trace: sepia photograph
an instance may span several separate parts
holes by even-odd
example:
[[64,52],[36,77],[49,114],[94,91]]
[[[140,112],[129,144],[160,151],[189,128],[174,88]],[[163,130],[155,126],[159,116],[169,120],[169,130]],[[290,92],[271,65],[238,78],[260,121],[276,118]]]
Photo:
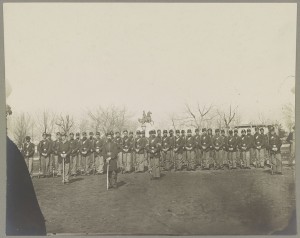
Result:
[[6,168],[6,235],[162,235],[167,236],[206,235],[297,235],[296,198],[295,124],[297,3],[157,3],[137,2],[133,3],[101,2],[95,3],[67,2],[3,3],[7,151]]

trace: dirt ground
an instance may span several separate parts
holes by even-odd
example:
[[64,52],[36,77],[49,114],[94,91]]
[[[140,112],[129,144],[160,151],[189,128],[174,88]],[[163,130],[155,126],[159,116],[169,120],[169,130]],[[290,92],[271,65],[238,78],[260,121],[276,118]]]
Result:
[[216,235],[221,234],[226,235],[271,234],[276,231],[282,230],[287,225],[295,206],[295,172],[293,168],[285,166],[282,175],[270,175],[268,169],[208,171],[180,172],[164,172],[160,180],[150,180],[148,173],[119,174],[118,179],[119,188],[106,191],[106,175],[90,176],[79,176],[73,179],[69,185],[63,185],[60,178],[34,178],[33,181],[39,203],[46,220],[47,233],[71,233],[132,234],[206,235]]

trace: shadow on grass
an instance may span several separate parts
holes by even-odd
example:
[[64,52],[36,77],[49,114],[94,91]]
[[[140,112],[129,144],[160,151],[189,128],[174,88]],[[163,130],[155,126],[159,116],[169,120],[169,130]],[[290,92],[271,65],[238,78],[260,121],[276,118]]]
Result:
[[117,181],[117,187],[120,187],[126,184],[127,183],[123,181],[119,181],[118,183]]
[[70,180],[69,183],[72,183],[83,180],[83,178],[74,178]]

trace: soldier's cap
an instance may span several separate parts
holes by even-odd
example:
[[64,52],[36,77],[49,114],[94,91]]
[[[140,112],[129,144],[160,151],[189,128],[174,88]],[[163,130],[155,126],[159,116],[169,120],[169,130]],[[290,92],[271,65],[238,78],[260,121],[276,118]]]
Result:
[[187,133],[192,133],[192,131],[193,130],[189,129],[188,128]]
[[153,134],[155,135],[156,134],[156,130],[153,130],[152,133]]
[[100,132],[96,132],[96,135],[100,135]]
[[251,128],[250,130],[248,127],[247,132],[251,132]]
[[157,132],[161,132],[161,129],[158,129]]
[[237,133],[238,131],[238,129],[234,129],[234,132]]
[[215,129],[216,134],[217,132],[221,132],[220,131],[219,129]]
[[124,132],[128,133],[128,131],[127,130],[123,130],[123,133],[126,133]]
[[46,134],[47,137],[51,137],[51,134],[49,133]]
[[152,135],[153,133],[153,131],[151,129],[149,132],[149,135]]
[[212,131],[211,127],[210,129],[209,127],[208,131]]
[[113,137],[114,133],[114,132],[111,130],[110,132]]
[[199,132],[199,131],[198,127],[196,130],[195,128],[195,132]]
[[140,134],[141,133],[139,129],[138,131],[137,129],[136,134]]
[[61,135],[61,133],[59,132],[57,132],[56,135]]
[[31,139],[30,136],[26,136],[25,138],[26,140],[30,140]]
[[206,130],[206,128],[202,128],[202,132],[205,132]]
[[72,133],[71,131],[70,135],[74,135],[73,131]]
[[169,130],[169,133],[173,133],[174,132],[171,128],[171,130]]
[[131,135],[133,135],[133,132],[131,131],[128,133]]
[[261,126],[260,131],[264,131],[264,127],[263,129]]
[[176,133],[180,133],[180,130],[176,130]]
[[61,133],[62,138],[63,137],[66,137],[66,134],[65,133]]
[[145,131],[144,130],[140,133],[145,134]]
[[167,130],[163,130],[163,134],[167,134],[169,132]]
[[116,131],[115,134],[120,134],[120,132],[118,131]]
[[230,134],[234,133],[233,132],[230,128],[229,133]]
[[88,134],[85,132],[83,132],[82,135],[86,136]]
[[221,133],[225,133],[225,130],[223,129],[221,129]]
[[181,133],[185,133],[185,130],[181,130]]
[[259,129],[259,127],[255,127],[255,131],[258,131]]
[[89,135],[93,135],[94,133],[93,132],[89,132]]
[[246,133],[246,130],[244,129],[243,128],[241,132],[243,133]]
[[79,134],[77,131],[76,136],[80,136],[80,132]]
[[270,129],[270,131],[275,131],[275,130],[274,126],[271,126]]

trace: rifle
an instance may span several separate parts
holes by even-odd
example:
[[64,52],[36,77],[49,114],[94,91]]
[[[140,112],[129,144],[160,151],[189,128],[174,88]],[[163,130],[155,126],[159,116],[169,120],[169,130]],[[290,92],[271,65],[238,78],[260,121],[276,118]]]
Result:
[[110,163],[109,158],[111,157],[108,158],[107,167],[107,191],[109,188],[109,161]]

